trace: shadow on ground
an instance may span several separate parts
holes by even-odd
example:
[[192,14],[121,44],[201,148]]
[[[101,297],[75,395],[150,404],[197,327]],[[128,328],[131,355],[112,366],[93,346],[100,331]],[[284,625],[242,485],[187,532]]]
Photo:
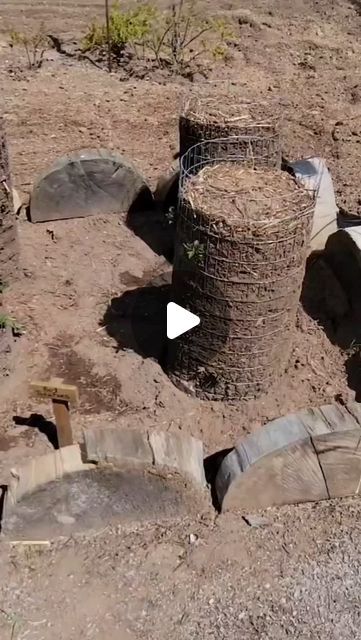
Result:
[[142,209],[138,207],[132,207],[127,214],[126,223],[128,227],[132,232],[143,240],[156,254],[164,256],[168,261],[172,262],[174,254],[174,243],[175,227],[167,219],[163,209],[154,205],[152,208]]
[[25,426],[33,428],[38,430],[38,431],[46,436],[49,442],[55,449],[59,448],[56,426],[52,421],[47,420],[44,416],[40,414],[33,413],[28,417],[14,416],[13,420],[16,426]]
[[2,531],[2,525],[4,512],[5,502],[7,491],[7,485],[0,485],[0,534]]
[[221,506],[218,497],[215,484],[216,478],[221,465],[224,459],[234,448],[228,448],[223,450],[222,450],[208,456],[204,460],[204,467],[206,480],[207,484],[211,487],[211,495],[213,507],[219,512],[221,511]]
[[346,362],[346,370],[348,385],[355,393],[356,401],[361,402],[361,300],[359,305],[348,299],[340,283],[325,259],[323,252],[314,252],[308,259],[301,297],[301,302],[306,313],[322,327],[331,343],[337,345],[349,356]]
[[164,275],[148,286],[135,288],[118,297],[112,299],[105,313],[101,324],[106,327],[107,334],[117,342],[117,351],[126,350],[131,350],[146,358],[156,359],[163,367],[166,353],[166,321],[167,305],[170,295],[170,284],[164,284]]

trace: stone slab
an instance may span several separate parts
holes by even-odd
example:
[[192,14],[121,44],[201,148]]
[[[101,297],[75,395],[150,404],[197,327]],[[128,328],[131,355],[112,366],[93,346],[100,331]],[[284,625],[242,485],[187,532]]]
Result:
[[149,188],[141,174],[128,160],[118,153],[103,149],[86,149],[70,153],[58,160],[40,177],[33,190],[30,202],[30,218],[32,222],[38,222],[88,216],[96,214],[113,214],[126,213],[138,200],[144,200],[148,207],[152,197]]
[[31,493],[38,488],[52,481],[62,478],[64,475],[89,468],[89,465],[84,464],[81,457],[81,451],[79,445],[74,444],[31,459],[21,466],[11,469],[8,485],[7,500],[10,505],[18,502],[25,495]]
[[338,229],[338,211],[331,174],[328,170],[324,159],[317,157],[311,157],[306,159],[302,159],[289,164],[292,169],[297,179],[310,193],[316,197],[313,226],[311,236],[310,247],[311,251],[323,250],[327,241],[328,237]]
[[154,464],[157,466],[164,466],[168,468],[173,469],[203,486],[206,484],[203,460],[203,445],[201,441],[189,436],[184,436],[174,433],[153,431],[149,433],[149,441],[154,457]]
[[[327,499],[328,495],[324,479],[310,437],[306,439],[270,454],[259,460],[245,471],[234,475],[222,502],[222,512],[229,510],[254,510],[289,504],[296,504],[304,502]],[[222,463],[219,474],[225,474],[228,463],[226,458]],[[217,494],[219,487],[219,480],[217,475]]]
[[203,443],[189,436],[184,436],[174,433],[168,433],[152,431],[146,432],[128,429],[105,428],[101,429],[84,430],[85,453],[87,461],[100,463],[108,462],[118,466],[127,465],[134,465],[146,467],[152,466],[173,470],[203,486],[206,485],[203,461]]
[[147,433],[138,430],[109,428],[91,429],[84,430],[84,439],[86,459],[91,462],[101,463],[103,462],[140,465],[152,465],[153,460],[153,456]]
[[193,490],[193,487],[187,487],[175,477],[165,478],[158,474],[144,473],[143,469],[114,469],[99,467],[65,475],[61,482],[53,481],[24,496],[14,509],[7,513],[3,521],[3,535],[11,540],[47,540],[63,536],[67,537],[83,531],[103,530],[106,526],[148,521],[157,522],[188,517],[207,510],[207,506],[202,492]]
[[[351,451],[361,439],[361,404],[351,403],[345,406],[335,404],[309,409],[277,419],[240,441],[237,445],[223,460],[216,478],[216,494],[223,511],[230,508],[247,509],[265,508],[271,506],[324,499],[330,496],[350,495],[349,490],[355,489],[360,463],[358,449],[352,464],[347,461],[351,455]],[[336,468],[341,468],[340,479],[335,478]],[[318,454],[317,445],[322,448],[323,462]],[[323,464],[328,466],[327,473],[323,471]],[[347,481],[348,467],[350,471],[350,477]],[[327,484],[330,476],[330,490]],[[329,448],[327,442],[331,443]]]
[[327,486],[330,499],[355,495],[360,495],[361,483],[361,429],[356,429],[351,431],[339,431],[321,436],[316,436],[313,441]]

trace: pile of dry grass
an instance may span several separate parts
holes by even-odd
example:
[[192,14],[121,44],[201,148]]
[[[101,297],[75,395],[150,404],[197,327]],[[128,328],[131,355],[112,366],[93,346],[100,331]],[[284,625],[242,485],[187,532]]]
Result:
[[202,211],[208,219],[210,224],[218,224],[224,222],[228,232],[234,233],[238,230],[258,235],[272,234],[278,226],[293,228],[299,217],[308,212],[312,202],[308,193],[296,183],[294,179],[287,173],[272,169],[259,171],[236,163],[223,162],[219,164],[207,166],[185,183],[182,196],[194,210]]

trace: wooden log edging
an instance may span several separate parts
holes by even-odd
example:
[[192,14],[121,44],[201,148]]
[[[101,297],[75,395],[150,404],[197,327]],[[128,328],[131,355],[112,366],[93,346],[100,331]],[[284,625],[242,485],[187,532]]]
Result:
[[215,483],[216,492],[222,511],[233,510],[253,510],[276,506],[358,495],[361,490],[361,404],[352,403],[346,406],[329,405],[303,411],[274,420],[258,431],[242,440],[224,459],[218,472]]

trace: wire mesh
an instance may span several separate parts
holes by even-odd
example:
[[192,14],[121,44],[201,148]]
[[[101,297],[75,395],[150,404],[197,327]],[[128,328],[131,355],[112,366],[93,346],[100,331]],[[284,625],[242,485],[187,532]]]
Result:
[[3,116],[0,115],[0,181],[6,181],[10,189],[10,175],[9,158],[7,142],[5,128],[5,122]]
[[192,147],[200,142],[222,138],[246,136],[254,150],[255,158],[262,160],[262,166],[280,168],[281,164],[280,118],[280,109],[276,101],[266,101],[261,99],[257,101],[244,98],[235,88],[221,89],[212,92],[199,88],[197,92],[188,96],[183,105],[179,120],[180,155],[181,157]]
[[[218,215],[216,202],[220,202],[225,211],[236,206],[234,191],[222,193],[222,198],[210,184],[207,210],[190,198],[190,185],[209,167],[222,165],[226,175],[230,164],[264,176],[265,188],[258,198],[267,198],[271,212],[274,208],[267,184],[283,172],[267,169],[255,169],[254,149],[247,141],[241,152],[240,140],[230,139],[199,143],[182,158],[175,254],[172,287],[174,301],[201,317],[201,323],[197,328],[174,341],[169,353],[169,372],[174,381],[188,380],[199,397],[215,400],[234,400],[256,396],[267,390],[285,368],[291,349],[296,316],[314,214],[314,200],[302,190],[297,188],[285,198],[275,217],[263,224],[261,220],[250,221],[238,215],[237,225],[231,224],[226,215]],[[229,151],[228,155],[219,154],[220,147]]]

